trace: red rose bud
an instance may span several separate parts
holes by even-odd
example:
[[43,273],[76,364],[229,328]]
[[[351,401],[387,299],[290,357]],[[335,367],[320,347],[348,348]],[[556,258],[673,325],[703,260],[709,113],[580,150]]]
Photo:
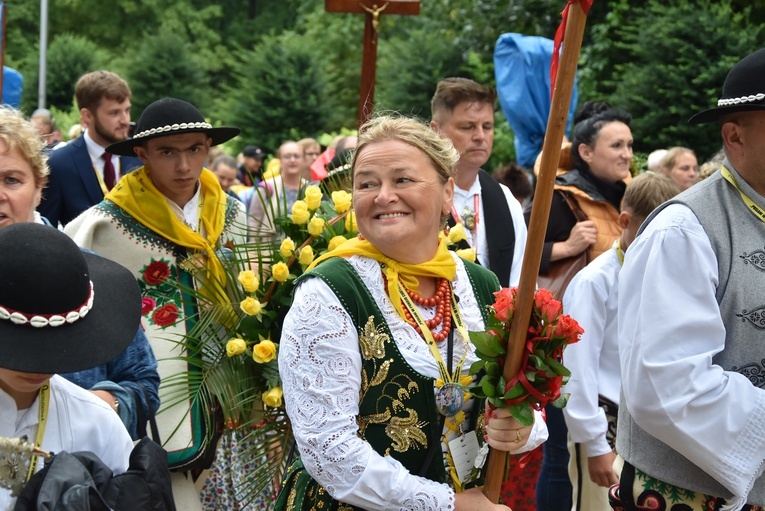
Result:
[[502,322],[508,322],[514,310],[515,300],[517,293],[517,288],[502,288],[501,290],[494,293],[495,298],[495,302],[493,306],[495,313],[494,315],[496,319]]

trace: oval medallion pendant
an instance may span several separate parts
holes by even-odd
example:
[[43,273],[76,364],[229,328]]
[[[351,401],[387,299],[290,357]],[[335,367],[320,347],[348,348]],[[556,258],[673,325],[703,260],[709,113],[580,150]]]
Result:
[[464,402],[464,392],[460,385],[453,383],[447,383],[437,390],[436,395],[436,406],[439,413],[446,417],[451,417],[457,414],[462,409]]

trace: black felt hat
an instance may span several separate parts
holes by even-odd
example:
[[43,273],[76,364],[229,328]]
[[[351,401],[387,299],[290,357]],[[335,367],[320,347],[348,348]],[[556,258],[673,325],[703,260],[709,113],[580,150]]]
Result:
[[240,133],[240,129],[233,127],[214,127],[206,121],[197,108],[190,103],[179,99],[171,98],[163,98],[152,103],[146,107],[138,121],[133,138],[109,145],[106,149],[108,153],[125,156],[135,156],[134,147],[149,139],[165,136],[176,135],[187,133],[206,133],[212,140],[212,146],[217,145],[232,139]]
[[745,57],[732,67],[725,80],[722,90],[722,97],[718,100],[716,108],[709,109],[696,114],[689,119],[689,124],[700,124],[714,121],[727,114],[742,111],[765,110],[765,47]]
[[112,360],[126,349],[137,333],[141,314],[140,293],[135,277],[123,266],[94,254],[82,252],[68,236],[52,227],[31,223],[12,224],[0,230],[0,344],[0,367],[23,372],[47,374],[73,372],[94,367]]

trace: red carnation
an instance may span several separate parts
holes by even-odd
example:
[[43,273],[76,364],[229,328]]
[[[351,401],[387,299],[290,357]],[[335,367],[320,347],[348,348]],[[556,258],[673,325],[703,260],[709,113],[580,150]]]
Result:
[[495,299],[493,306],[495,313],[495,318],[502,322],[507,322],[512,314],[514,310],[515,299],[517,294],[517,288],[503,288],[499,291],[494,293]]
[[150,297],[142,297],[142,315],[147,315],[154,309],[156,305],[156,301]]
[[178,307],[173,303],[168,303],[154,310],[152,317],[154,324],[161,327],[166,327],[175,323],[178,319],[179,311]]
[[144,272],[143,279],[150,285],[158,285],[165,281],[170,275],[170,269],[167,263],[161,260],[159,261],[152,261],[147,267]]

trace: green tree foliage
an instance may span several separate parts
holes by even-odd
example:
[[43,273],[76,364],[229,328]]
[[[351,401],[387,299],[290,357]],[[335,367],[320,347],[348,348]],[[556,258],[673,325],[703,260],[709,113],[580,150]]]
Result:
[[594,29],[599,37],[585,56],[580,77],[583,91],[582,99],[605,99],[630,112],[633,117],[632,129],[637,150],[648,152],[654,148],[680,145],[693,148],[702,160],[720,149],[719,129],[715,126],[689,126],[686,121],[692,114],[715,105],[728,69],[742,57],[762,46],[763,28],[751,21],[749,8],[736,12],[729,1],[648,0],[643,6],[624,0],[612,2],[612,9],[603,23]]
[[[376,109],[384,111],[389,110],[415,115],[424,119],[430,119],[430,102],[438,82],[443,77],[459,75],[464,62],[463,51],[450,41],[445,39],[439,34],[425,28],[418,28],[408,33],[407,39],[397,38],[381,43],[376,92]],[[401,59],[400,56],[412,51],[412,48],[427,48],[427,52],[423,52],[422,58]]]
[[6,49],[4,65],[18,70],[26,76],[30,63],[32,67],[37,66],[39,62],[37,58],[39,51],[39,2],[26,1],[28,2],[14,2],[7,8],[6,31]]
[[208,106],[205,91],[207,85],[199,58],[188,49],[180,35],[167,31],[143,39],[133,53],[124,62],[124,76],[130,85],[133,94],[132,109],[140,114],[146,106],[157,99],[164,97],[173,97],[189,101],[204,112]]
[[323,84],[319,66],[313,65],[312,54],[304,47],[302,39],[287,33],[281,36],[267,36],[252,50],[243,52],[235,82],[225,88],[218,105],[219,116],[226,122],[240,127],[243,133],[234,142],[238,149],[249,143],[254,143],[271,151],[275,150],[285,140],[318,134],[324,125],[324,104],[322,96]]
[[[126,76],[135,93],[136,117],[148,101],[170,94],[193,100],[215,122],[242,125],[255,142],[266,145],[264,137],[277,142],[288,136],[312,135],[356,127],[364,22],[362,14],[325,13],[323,1],[309,0],[256,1],[251,0],[56,0],[49,22],[48,100],[64,110],[70,106],[71,88],[83,68],[104,67]],[[597,0],[589,11],[579,71],[580,100],[606,99],[631,111],[635,119],[634,130],[638,151],[676,144],[693,146],[703,158],[720,144],[714,127],[687,127],[684,122],[692,112],[714,104],[727,69],[738,59],[763,43],[761,26],[765,23],[765,0]],[[493,49],[499,35],[508,31],[553,38],[566,0],[422,0],[419,16],[385,15],[381,16],[376,93],[377,107],[429,117],[429,101],[438,80],[446,76],[467,76],[487,84],[493,82]],[[27,109],[36,107],[39,27],[39,2],[9,2],[6,64],[23,73],[26,85],[23,101]],[[513,150],[503,148],[513,133],[498,133],[492,166],[504,163]],[[104,54],[100,64],[83,65],[88,40]],[[307,88],[297,94],[291,87],[296,84]],[[284,48],[275,47],[274,40],[286,42]],[[498,129],[507,123],[498,115]]]
[[[80,76],[90,71],[100,68],[105,60],[105,53],[94,43],[81,35],[69,34],[63,34],[55,39],[48,49],[46,81],[47,96],[47,105],[62,110],[68,110],[72,105],[75,85]],[[27,73],[24,83],[24,89],[22,99],[22,108],[26,111],[32,111],[37,107],[39,67],[31,67],[31,72]]]
[[[298,27],[299,44],[310,54],[311,61],[308,67],[321,73],[322,79],[322,97],[325,118],[322,130],[332,132],[345,128],[357,128],[358,108],[358,101],[360,86],[362,47],[364,26],[363,17],[359,15],[324,12],[324,2],[316,3],[302,11],[302,21]],[[381,26],[385,28],[387,21],[383,15]],[[380,45],[387,44],[381,41]]]

